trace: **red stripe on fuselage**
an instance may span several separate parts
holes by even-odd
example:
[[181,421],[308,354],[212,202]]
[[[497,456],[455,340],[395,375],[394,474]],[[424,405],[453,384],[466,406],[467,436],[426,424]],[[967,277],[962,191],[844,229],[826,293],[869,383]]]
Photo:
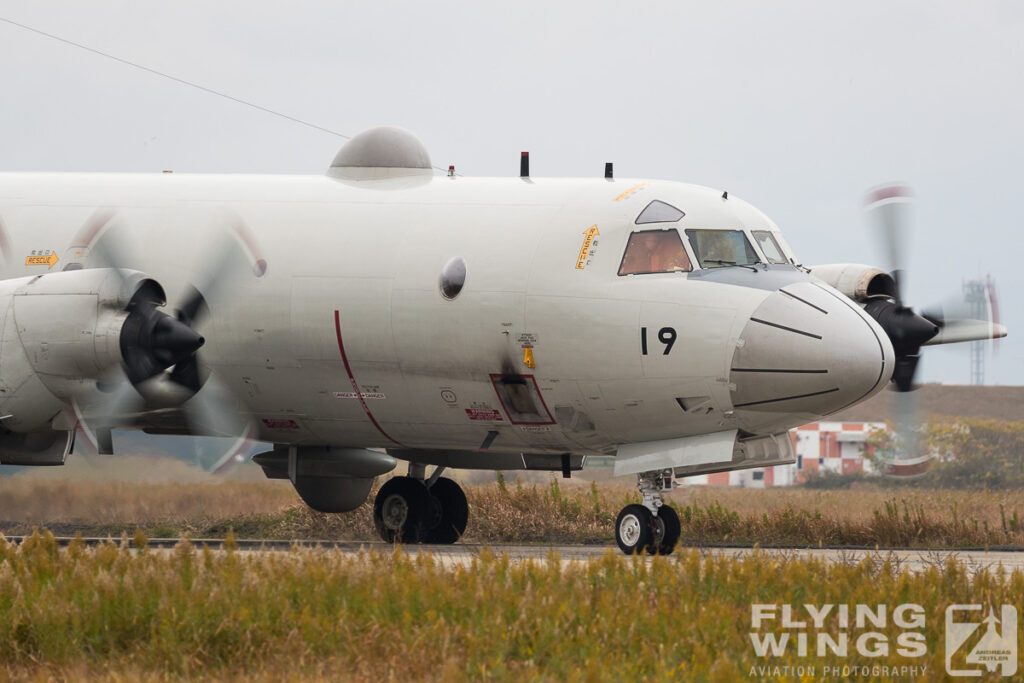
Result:
[[371,422],[382,435],[392,442],[401,447],[406,448],[405,446],[386,433],[377,421],[371,412],[355,379],[349,363],[343,342],[340,324],[340,311],[336,310],[334,314],[337,340],[339,349],[345,369],[349,378],[354,391],[365,413]]
[[869,195],[868,202],[870,204],[888,199],[903,198],[911,198],[910,188],[903,186],[895,185],[876,189]]

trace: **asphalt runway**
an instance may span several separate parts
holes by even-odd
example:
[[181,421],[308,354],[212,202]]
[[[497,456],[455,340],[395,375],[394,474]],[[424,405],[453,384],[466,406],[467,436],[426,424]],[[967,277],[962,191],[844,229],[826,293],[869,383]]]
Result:
[[[690,547],[682,546],[668,559],[677,559],[693,548],[703,555],[735,557],[749,556],[756,552],[781,559],[792,558],[819,558],[831,563],[858,563],[867,558],[879,563],[888,560],[899,568],[923,571],[930,567],[940,567],[951,558],[965,564],[970,571],[1001,566],[1008,570],[1024,570],[1024,547],[949,549],[834,547],[817,548],[779,547],[758,548],[727,546],[710,546]],[[614,545],[563,545],[467,544],[459,543],[454,545],[413,545],[401,546],[402,551],[412,555],[424,553],[429,554],[446,566],[466,566],[485,549],[498,555],[507,554],[512,561],[543,561],[555,555],[564,564],[594,560],[610,552],[617,556],[622,555]],[[394,553],[395,546],[382,542],[238,539],[236,543],[238,550],[245,553],[285,552],[293,548],[318,548],[356,555],[360,553]],[[148,539],[149,548],[170,550],[183,539]],[[190,539],[197,548],[205,545],[215,550],[223,549],[224,539]],[[84,542],[90,546],[112,541],[108,538],[85,538]],[[73,540],[68,536],[56,539],[64,547]],[[20,543],[25,537],[8,537],[9,541]],[[126,545],[132,546],[130,537]]]
[[[941,567],[952,557],[965,564],[970,571],[1003,566],[1008,572],[1017,569],[1024,571],[1024,550],[1002,550],[996,551],[980,549],[954,550],[833,548],[774,548],[760,549],[718,546],[693,548],[703,555],[734,557],[746,557],[758,552],[769,557],[788,558],[819,558],[831,563],[857,564],[867,557],[878,563],[888,560],[898,568],[905,568],[916,572],[923,571],[930,567]],[[610,552],[617,556],[622,555],[616,546],[564,546],[492,545],[486,547],[496,554],[507,553],[512,561],[532,560],[543,561],[555,553],[563,564],[594,560]],[[480,553],[484,546],[459,544],[452,546],[409,546],[404,549],[409,553],[428,552],[443,563],[450,566],[467,565]],[[392,552],[393,546],[382,544],[365,544],[381,551]],[[676,549],[669,559],[683,557],[690,548]]]

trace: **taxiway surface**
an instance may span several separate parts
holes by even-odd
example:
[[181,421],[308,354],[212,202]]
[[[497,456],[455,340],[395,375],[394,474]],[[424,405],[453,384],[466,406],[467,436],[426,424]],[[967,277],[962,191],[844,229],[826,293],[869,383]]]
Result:
[[[745,557],[757,553],[781,559],[818,558],[830,563],[858,563],[868,558],[877,563],[888,561],[897,567],[919,571],[943,565],[951,558],[963,563],[970,571],[1003,566],[1007,571],[1024,570],[1024,548],[968,549],[847,548],[835,547],[820,548],[774,547],[761,548],[713,546],[688,547],[682,546],[668,559],[677,559],[686,555],[688,550],[695,550],[703,555],[734,557]],[[410,554],[429,554],[446,566],[466,566],[485,549],[497,555],[506,555],[513,561],[543,561],[556,557],[562,563],[583,562],[600,558],[608,553],[620,555],[618,549],[609,545],[527,545],[505,544],[459,544],[452,545],[412,545],[400,546],[402,552]],[[397,547],[383,542],[333,541],[295,541],[240,539],[235,542],[238,550],[245,553],[285,552],[293,548],[317,548],[351,554],[392,553]],[[169,550],[183,539],[149,539],[149,548]],[[190,539],[196,547],[206,546],[218,551],[224,547],[224,539]],[[88,546],[111,542],[109,538],[88,538],[83,540]],[[59,545],[68,545],[73,538],[57,538]],[[131,538],[112,541],[132,546]],[[24,537],[8,537],[8,541],[20,542]]]

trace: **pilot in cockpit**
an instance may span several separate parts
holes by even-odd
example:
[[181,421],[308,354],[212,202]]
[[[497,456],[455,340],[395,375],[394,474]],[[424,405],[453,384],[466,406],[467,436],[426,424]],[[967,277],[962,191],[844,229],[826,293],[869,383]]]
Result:
[[693,270],[691,264],[680,239],[677,231],[673,229],[636,232],[631,235],[619,271],[619,275],[658,273]]

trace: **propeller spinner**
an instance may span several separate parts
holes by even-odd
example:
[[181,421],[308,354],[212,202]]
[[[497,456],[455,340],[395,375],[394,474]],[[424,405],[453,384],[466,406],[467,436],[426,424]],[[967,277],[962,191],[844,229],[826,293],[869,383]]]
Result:
[[133,385],[137,385],[159,374],[170,367],[194,361],[196,351],[205,344],[205,339],[192,328],[189,321],[170,316],[156,309],[166,303],[160,288],[153,280],[146,280],[133,297],[126,310],[130,312],[121,329],[120,346],[127,377]]

